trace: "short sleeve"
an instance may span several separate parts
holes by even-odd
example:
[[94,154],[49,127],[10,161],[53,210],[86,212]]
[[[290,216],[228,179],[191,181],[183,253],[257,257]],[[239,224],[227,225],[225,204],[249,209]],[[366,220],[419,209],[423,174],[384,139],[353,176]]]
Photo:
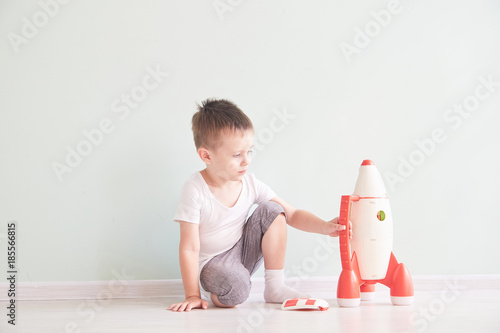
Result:
[[268,201],[273,198],[277,196],[275,192],[266,184],[259,180],[252,174],[251,173],[250,177],[256,192],[256,201],[255,203],[259,204],[263,202]]
[[200,200],[201,194],[199,188],[197,188],[196,184],[191,181],[187,181],[184,185],[182,189],[178,206],[174,216],[174,221],[177,222],[183,221],[198,224],[200,223],[200,213],[201,209]]

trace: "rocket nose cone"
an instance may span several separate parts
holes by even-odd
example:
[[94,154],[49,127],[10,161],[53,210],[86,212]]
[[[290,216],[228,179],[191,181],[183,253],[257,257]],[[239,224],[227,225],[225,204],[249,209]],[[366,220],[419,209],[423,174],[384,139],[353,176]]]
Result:
[[387,195],[383,181],[377,169],[377,168],[371,160],[364,160],[359,168],[359,172],[358,177],[353,195],[357,195],[363,197],[387,197]]

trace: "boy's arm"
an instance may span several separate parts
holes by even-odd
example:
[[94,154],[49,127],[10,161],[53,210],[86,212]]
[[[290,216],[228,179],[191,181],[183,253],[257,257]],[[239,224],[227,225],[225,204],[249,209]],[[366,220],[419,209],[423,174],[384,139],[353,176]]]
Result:
[[[295,228],[303,231],[327,235],[334,237],[338,236],[339,231],[345,230],[344,226],[339,224],[338,217],[328,222],[321,219],[315,215],[305,210],[297,209],[280,198],[276,197],[271,199],[271,200],[281,205],[285,211],[287,219],[287,224]],[[350,237],[352,232],[350,229]]]
[[179,258],[182,278],[186,299],[192,296],[201,296],[200,292],[198,279],[200,242],[199,237],[199,226],[196,224],[185,222],[180,222],[180,231]]
[[180,303],[172,304],[169,308],[169,310],[178,311],[188,311],[194,308],[201,308],[206,309],[209,303],[201,299],[198,276],[199,274],[199,252],[200,248],[199,231],[199,226],[196,224],[180,221],[180,233],[179,258],[182,278],[185,294],[185,301]]

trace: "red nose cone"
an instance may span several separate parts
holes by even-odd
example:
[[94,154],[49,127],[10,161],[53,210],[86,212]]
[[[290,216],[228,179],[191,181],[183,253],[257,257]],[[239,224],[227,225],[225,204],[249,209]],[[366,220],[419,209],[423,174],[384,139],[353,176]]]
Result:
[[362,164],[361,164],[362,166],[367,165],[374,165],[374,163],[370,160],[363,160]]

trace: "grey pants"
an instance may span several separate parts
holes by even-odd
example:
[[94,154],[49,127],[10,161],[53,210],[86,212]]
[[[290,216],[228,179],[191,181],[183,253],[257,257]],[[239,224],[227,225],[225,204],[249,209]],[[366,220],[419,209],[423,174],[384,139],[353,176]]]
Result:
[[220,302],[225,305],[230,306],[241,304],[249,297],[251,289],[251,282],[250,278],[260,266],[263,261],[262,247],[261,245],[262,239],[269,227],[279,214],[284,212],[283,208],[279,204],[269,201],[259,205],[248,219],[243,231],[243,235],[233,248],[214,257],[203,268],[200,275],[200,281],[203,288],[213,294],[217,295]]

